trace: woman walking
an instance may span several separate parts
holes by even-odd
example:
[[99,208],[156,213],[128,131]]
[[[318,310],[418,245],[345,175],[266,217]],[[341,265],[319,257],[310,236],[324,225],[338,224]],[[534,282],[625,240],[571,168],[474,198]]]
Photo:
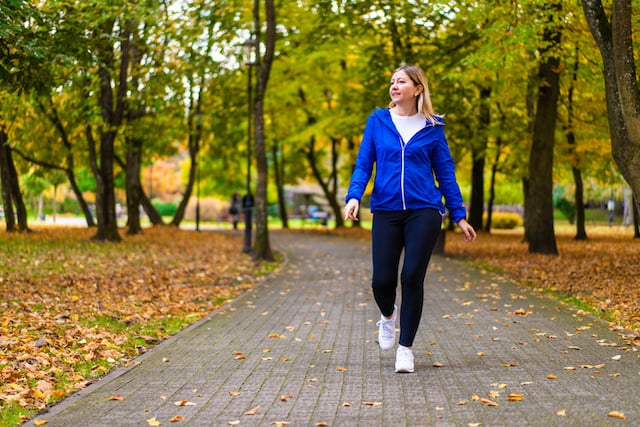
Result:
[[456,180],[454,163],[444,134],[444,121],[433,109],[426,79],[422,69],[413,65],[404,65],[394,71],[390,83],[389,92],[391,100],[388,108],[375,110],[368,118],[346,198],[345,219],[357,220],[361,198],[372,174],[374,163],[376,168],[371,203],[373,217],[372,234],[373,294],[381,314],[378,339],[381,350],[392,349],[396,341],[396,322],[398,311],[395,303],[400,257],[404,249],[404,259],[400,280],[401,284],[400,329],[399,345],[396,352],[395,371],[405,373],[414,372],[414,358],[411,348],[419,326],[423,305],[425,276],[433,248],[439,235],[446,206],[451,219],[463,232],[465,241],[473,242],[476,238],[476,231],[468,224],[459,186]]

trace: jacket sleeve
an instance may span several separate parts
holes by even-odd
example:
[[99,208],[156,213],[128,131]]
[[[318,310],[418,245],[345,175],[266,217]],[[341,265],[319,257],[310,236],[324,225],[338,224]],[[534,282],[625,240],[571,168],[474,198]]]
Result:
[[367,185],[371,177],[376,156],[375,151],[375,145],[373,140],[374,126],[373,113],[367,121],[357,157],[355,167],[351,177],[350,185],[345,199],[345,203],[354,198],[360,202]]
[[443,126],[438,126],[441,130],[441,135],[438,139],[437,146],[433,152],[432,165],[439,187],[445,199],[445,205],[449,212],[452,222],[456,223],[461,220],[466,218],[466,210],[463,205],[463,201],[460,189],[456,179],[455,170],[455,165],[444,133]]

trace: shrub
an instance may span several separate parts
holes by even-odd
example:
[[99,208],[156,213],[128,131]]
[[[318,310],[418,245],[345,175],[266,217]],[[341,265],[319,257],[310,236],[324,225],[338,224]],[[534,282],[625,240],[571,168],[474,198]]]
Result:
[[177,210],[177,206],[175,203],[159,201],[160,200],[153,200],[152,203],[158,211],[161,216],[174,216]]
[[[513,229],[522,226],[524,222],[522,218],[519,214],[515,213],[505,212],[493,212],[492,215],[491,227],[495,229]],[[483,216],[483,221],[485,224],[487,220],[487,216],[486,212]]]

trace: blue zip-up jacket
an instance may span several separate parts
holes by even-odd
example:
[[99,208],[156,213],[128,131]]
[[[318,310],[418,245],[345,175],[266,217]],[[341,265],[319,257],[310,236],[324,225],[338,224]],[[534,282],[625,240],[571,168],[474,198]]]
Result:
[[442,200],[443,194],[451,219],[455,223],[466,218],[466,212],[455,174],[455,166],[444,133],[444,121],[438,117],[436,124],[432,124],[430,120],[426,120],[425,126],[405,143],[393,123],[389,108],[375,110],[368,118],[346,198],[346,202],[354,198],[360,201],[372,174],[374,162],[376,166],[373,191],[371,197],[371,212],[411,210],[426,208],[436,208],[443,214],[446,212]]

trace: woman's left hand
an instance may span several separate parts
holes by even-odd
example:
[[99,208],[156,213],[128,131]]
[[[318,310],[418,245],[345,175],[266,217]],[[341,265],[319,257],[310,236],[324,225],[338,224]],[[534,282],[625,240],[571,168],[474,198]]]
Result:
[[477,235],[473,227],[464,219],[461,219],[457,224],[458,226],[464,234],[464,241],[468,242],[472,242],[476,240]]

